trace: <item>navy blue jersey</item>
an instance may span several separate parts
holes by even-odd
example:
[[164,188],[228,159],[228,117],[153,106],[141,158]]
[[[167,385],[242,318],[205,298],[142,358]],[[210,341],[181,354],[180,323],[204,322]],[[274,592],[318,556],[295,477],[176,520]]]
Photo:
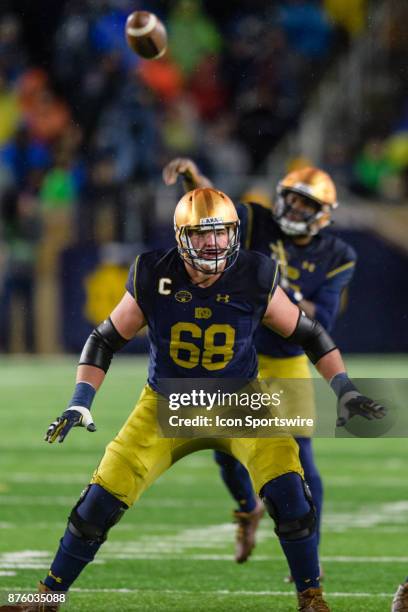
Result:
[[210,287],[201,288],[193,284],[176,249],[155,251],[140,255],[130,269],[126,289],[136,300],[143,312],[149,328],[150,352],[148,382],[153,389],[160,392],[160,379],[216,377],[251,380],[257,376],[257,362],[254,335],[277,285],[278,269],[276,262],[259,253],[241,251],[234,265],[229,269]]
[[[281,273],[289,282],[289,297],[293,297],[293,292],[300,292],[305,299],[314,303],[316,307],[316,318],[329,332],[333,324],[339,307],[341,293],[352,277],[356,260],[355,250],[340,239],[329,233],[323,231],[316,235],[308,245],[302,246],[296,245],[291,238],[284,234],[274,219],[271,210],[258,204],[251,203],[247,204],[239,204],[237,208],[241,223],[241,244],[243,248],[257,250],[279,262]],[[261,324],[256,336],[256,348],[259,353],[275,357],[284,357],[302,354],[302,348],[290,343]]]

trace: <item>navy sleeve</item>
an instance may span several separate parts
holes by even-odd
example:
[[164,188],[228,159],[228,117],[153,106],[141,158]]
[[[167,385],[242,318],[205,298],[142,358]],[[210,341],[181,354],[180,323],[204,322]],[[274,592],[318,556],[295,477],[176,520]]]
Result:
[[344,256],[341,263],[326,274],[326,280],[320,288],[310,299],[315,304],[316,310],[315,318],[321,323],[326,330],[330,331],[334,323],[339,308],[341,295],[343,290],[350,282],[354,273],[356,260],[356,255],[354,251],[350,246],[344,251]]
[[240,222],[240,238],[241,248],[247,248],[246,246],[248,230],[248,205],[243,204],[239,203],[236,207],[238,215]]
[[138,256],[135,261],[131,266],[129,270],[127,281],[125,286],[127,291],[136,299],[137,290],[136,289],[136,277],[138,258],[139,260]]
[[279,267],[276,261],[274,260],[270,260],[274,262],[275,268],[274,275],[272,281],[269,292],[268,302],[271,300],[276,290],[276,289],[279,285],[280,275],[279,271]]
[[266,309],[275,292],[277,287],[279,284],[279,269],[276,261],[256,252],[258,259],[258,265],[257,269],[258,273],[258,284],[261,289],[261,299]]

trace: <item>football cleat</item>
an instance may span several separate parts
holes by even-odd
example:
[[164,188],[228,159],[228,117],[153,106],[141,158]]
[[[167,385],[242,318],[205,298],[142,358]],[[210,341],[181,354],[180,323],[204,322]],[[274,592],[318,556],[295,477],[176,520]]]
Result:
[[[185,194],[177,204],[174,216],[174,228],[180,256],[188,265],[197,270],[206,274],[218,274],[225,271],[235,263],[240,248],[239,235],[239,220],[234,204],[226,194],[213,188],[199,188]],[[193,245],[193,236],[210,234],[213,240],[201,248]],[[220,234],[225,234],[222,239],[223,243],[220,247]]]
[[[13,605],[8,605],[0,606],[0,612],[57,612],[60,607],[58,603],[54,604],[48,602],[44,603],[33,602],[31,603],[21,603]],[[41,582],[38,585],[38,593],[51,593],[54,592]]]
[[299,612],[330,612],[330,608],[323,598],[323,592],[321,587],[314,588],[312,587],[304,591],[297,593],[299,606],[298,609]]
[[285,176],[279,183],[277,187],[277,198],[274,208],[274,217],[284,233],[291,236],[302,235],[314,236],[322,229],[330,224],[332,211],[338,206],[336,190],[334,183],[328,174],[315,167],[307,167],[292,172]]
[[260,499],[257,499],[257,504],[253,511],[247,512],[233,511],[234,520],[237,524],[236,536],[235,559],[236,563],[243,563],[247,561],[253,550],[256,544],[256,532],[260,521],[265,511],[264,505]]
[[404,582],[406,583],[400,585],[397,590],[394,596],[392,603],[391,612],[408,612],[408,582]]

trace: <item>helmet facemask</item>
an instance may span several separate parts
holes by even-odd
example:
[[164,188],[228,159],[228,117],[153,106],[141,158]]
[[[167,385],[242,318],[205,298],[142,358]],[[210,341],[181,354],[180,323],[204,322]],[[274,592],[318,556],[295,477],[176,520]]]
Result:
[[[291,236],[314,236],[324,227],[330,223],[330,207],[313,198],[309,197],[303,193],[290,189],[282,189],[278,191],[278,197],[275,206],[275,211],[274,215],[277,222],[285,234]],[[300,207],[292,200],[295,194],[301,201],[304,206],[304,210]]]
[[337,206],[337,197],[335,185],[329,175],[318,168],[310,166],[295,170],[286,175],[279,183],[277,187],[277,199],[274,214],[276,220],[284,233],[290,236],[314,236],[322,229],[331,223],[331,213]]
[[[237,258],[240,246],[239,237],[239,221],[223,223],[221,220],[202,220],[206,222],[199,225],[186,225],[179,228],[175,226],[177,240],[179,253],[184,261],[193,268],[205,274],[217,274],[224,272],[234,264]],[[202,247],[197,246],[200,234],[208,236],[212,233],[211,239],[204,242]],[[196,246],[192,243],[195,242]]]

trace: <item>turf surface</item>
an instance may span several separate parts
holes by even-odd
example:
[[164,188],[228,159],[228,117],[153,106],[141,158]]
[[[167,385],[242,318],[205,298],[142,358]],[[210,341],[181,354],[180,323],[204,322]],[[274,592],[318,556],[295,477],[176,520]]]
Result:
[[[178,463],[156,483],[114,529],[98,555],[98,562],[88,567],[77,581],[65,609],[82,611],[173,610],[178,612],[262,610],[283,611],[296,609],[292,587],[283,583],[286,568],[270,519],[264,519],[259,532],[259,543],[250,562],[240,567],[232,562],[233,546],[232,504],[220,481],[210,453],[206,451],[191,456]],[[0,587],[3,593],[8,590],[32,589],[45,574],[65,525],[67,514],[87,481],[106,444],[116,432],[133,405],[145,378],[145,359],[117,359],[95,403],[94,413],[98,432],[93,434],[80,430],[73,431],[63,445],[47,445],[41,440],[48,423],[60,413],[71,393],[74,377],[74,359],[4,359],[0,361]],[[406,472],[406,440],[402,438],[387,439],[315,439],[316,456],[324,479],[326,495],[321,556],[327,578],[324,584],[333,612],[377,612],[389,610],[392,593],[408,571],[408,506]],[[349,370],[355,376],[406,377],[407,359],[402,357],[349,358]]]

